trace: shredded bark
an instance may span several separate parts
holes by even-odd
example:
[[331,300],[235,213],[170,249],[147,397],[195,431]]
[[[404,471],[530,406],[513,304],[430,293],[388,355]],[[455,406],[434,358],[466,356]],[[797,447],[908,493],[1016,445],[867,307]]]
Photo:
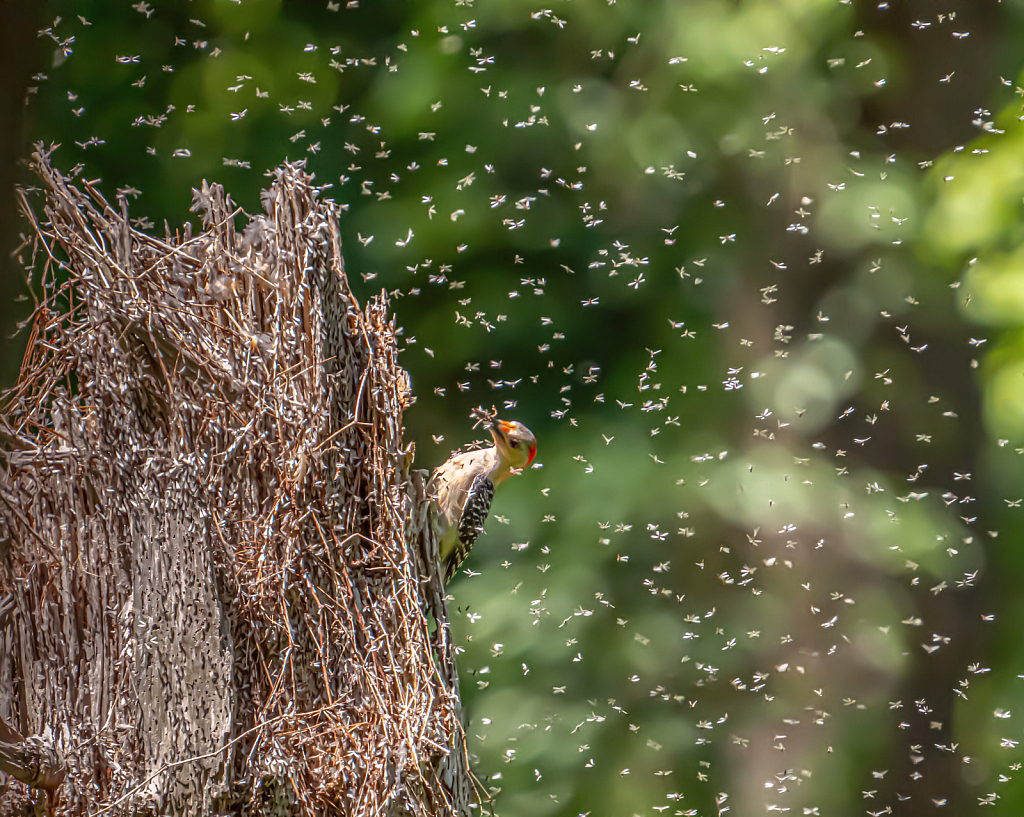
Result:
[[396,347],[395,327],[383,295],[360,307],[345,276],[334,202],[324,199],[301,163],[279,167],[262,201],[266,213],[249,218],[218,185],[203,184],[193,201],[204,228],[158,238],[132,227],[124,197],[113,207],[93,184],[62,175],[41,147],[33,157],[43,194],[20,194],[33,231],[20,250],[38,300],[19,381],[0,403],[0,715],[14,729],[52,746],[67,768],[55,807],[63,813],[124,814],[142,811],[201,813],[242,809],[259,813],[368,815],[464,813],[475,796],[460,718],[458,682],[423,475],[412,468],[413,446],[403,442],[402,412],[414,399]]

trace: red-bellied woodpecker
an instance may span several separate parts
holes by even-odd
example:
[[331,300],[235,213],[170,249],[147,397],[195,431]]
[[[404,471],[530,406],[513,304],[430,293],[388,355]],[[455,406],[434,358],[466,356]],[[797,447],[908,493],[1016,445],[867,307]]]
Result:
[[427,493],[434,503],[439,526],[438,547],[444,581],[448,583],[466,557],[484,526],[496,488],[505,478],[526,468],[536,456],[536,440],[532,432],[519,422],[486,417],[485,421],[494,441],[494,446],[455,453],[435,471],[427,487]]

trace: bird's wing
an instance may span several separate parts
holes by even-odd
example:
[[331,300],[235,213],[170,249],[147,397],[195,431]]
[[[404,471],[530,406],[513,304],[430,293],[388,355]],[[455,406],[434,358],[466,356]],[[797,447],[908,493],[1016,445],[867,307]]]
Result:
[[476,477],[481,473],[486,474],[489,470],[492,449],[479,449],[457,453],[436,469],[427,486],[427,494],[442,512],[443,519],[441,521],[443,526],[457,526]]
[[468,503],[459,523],[458,535],[454,538],[451,549],[444,557],[445,582],[450,581],[455,572],[468,555],[476,540],[483,529],[495,491],[495,485],[486,475],[480,474],[474,480],[468,494],[474,498],[472,504]]

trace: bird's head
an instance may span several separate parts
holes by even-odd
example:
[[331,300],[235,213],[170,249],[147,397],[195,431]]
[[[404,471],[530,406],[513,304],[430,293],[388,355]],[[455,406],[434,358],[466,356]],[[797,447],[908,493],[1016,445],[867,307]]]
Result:
[[499,451],[508,462],[511,468],[519,471],[530,465],[536,456],[536,439],[532,432],[524,425],[516,421],[507,421],[495,419],[490,422],[489,430]]

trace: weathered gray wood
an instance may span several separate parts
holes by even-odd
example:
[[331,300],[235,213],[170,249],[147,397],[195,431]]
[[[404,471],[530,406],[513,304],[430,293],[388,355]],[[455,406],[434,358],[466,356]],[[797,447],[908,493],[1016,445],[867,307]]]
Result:
[[443,814],[466,811],[474,793],[459,716],[458,684],[444,598],[429,552],[436,547],[422,481],[403,438],[402,413],[412,400],[383,295],[360,307],[345,278],[334,211],[299,164],[282,167],[263,197],[266,213],[235,229],[244,216],[216,184],[196,190],[194,209],[202,214],[203,232],[159,239],[132,228],[124,200],[113,208],[92,185],[62,176],[42,149],[34,157],[46,200],[23,259],[37,273],[40,300],[19,382],[0,407],[0,716],[26,736],[48,733],[68,768],[57,802],[63,813],[204,813],[243,807],[251,813],[356,814]]

